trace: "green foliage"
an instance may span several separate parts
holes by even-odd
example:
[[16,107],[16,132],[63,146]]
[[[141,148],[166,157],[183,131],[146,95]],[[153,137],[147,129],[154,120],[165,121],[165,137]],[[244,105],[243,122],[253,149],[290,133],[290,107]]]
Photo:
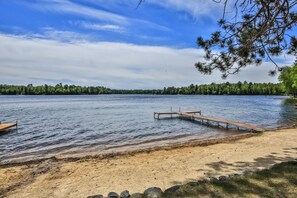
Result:
[[178,88],[172,87],[164,88],[162,92],[162,94],[172,94],[195,95],[282,95],[284,92],[280,84],[266,83],[249,83],[245,82],[231,83],[227,82],[227,83],[218,84],[214,83],[207,85],[193,85],[193,84],[187,87],[182,87]]
[[90,95],[95,94],[107,94],[111,93],[111,90],[107,88],[101,86],[95,87],[86,87],[71,85],[64,85],[64,86],[60,83],[55,86],[45,85],[47,84],[40,86],[34,86],[30,84],[26,86],[8,85],[0,85],[0,95],[79,95],[86,94]]
[[207,85],[192,85],[185,87],[164,87],[164,89],[142,90],[112,90],[108,88],[102,87],[84,87],[72,85],[62,85],[61,83],[54,86],[47,85],[39,86],[34,86],[30,84],[26,86],[4,85],[0,85],[0,95],[80,95],[87,94],[85,95],[98,94],[148,94],[179,95],[177,94],[184,95],[281,95],[285,92],[280,84],[266,83],[249,83],[245,82],[231,83],[227,82],[227,83],[218,84],[214,83]]
[[297,96],[297,62],[291,67],[285,67],[281,73],[279,79],[282,83],[284,86],[285,90],[287,94],[292,95],[295,97]]
[[243,68],[249,65],[259,65],[265,57],[275,64],[275,68],[270,71],[272,75],[281,69],[273,59],[273,56],[278,56],[285,53],[295,56],[297,55],[297,43],[296,34],[293,29],[297,23],[296,1],[285,0],[271,1],[256,0],[252,1],[248,0],[229,1],[231,0],[217,1],[213,0],[214,2],[223,3],[226,9],[228,3],[233,3],[233,14],[224,10],[224,14],[218,23],[221,29],[215,32],[207,39],[200,37],[197,38],[197,45],[205,51],[205,61],[199,62],[195,64],[196,68],[201,72],[205,74],[211,74],[213,70],[218,70],[222,73],[222,77],[225,78],[230,74],[237,74]]

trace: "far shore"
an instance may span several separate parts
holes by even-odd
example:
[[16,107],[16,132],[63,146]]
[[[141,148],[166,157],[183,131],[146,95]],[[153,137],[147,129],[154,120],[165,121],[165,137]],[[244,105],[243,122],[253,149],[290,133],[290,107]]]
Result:
[[71,158],[61,158],[57,157],[44,160],[31,161],[23,163],[8,164],[0,166],[0,197],[45,197],[86,197],[90,195],[100,194],[107,195],[110,191],[120,192],[128,189],[131,193],[142,192],[147,188],[156,186],[163,190],[177,184],[181,184],[213,176],[218,176],[231,174],[246,170],[253,170],[267,168],[276,163],[293,160],[297,158],[297,128],[291,128],[289,129],[281,129],[274,131],[268,131],[261,134],[256,134],[246,133],[234,136],[208,140],[198,141],[193,141],[186,144],[160,148],[156,148],[143,151],[118,153],[117,155],[106,155]]

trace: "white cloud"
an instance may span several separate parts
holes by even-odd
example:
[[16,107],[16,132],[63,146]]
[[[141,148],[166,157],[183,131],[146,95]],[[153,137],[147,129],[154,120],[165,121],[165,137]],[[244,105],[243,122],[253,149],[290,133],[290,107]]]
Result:
[[[222,17],[223,11],[223,3],[216,3],[215,1],[211,0],[147,0],[146,3],[151,3],[159,5],[163,7],[176,10],[181,11],[188,13],[194,17],[195,19],[199,19],[199,17],[204,16],[208,16],[217,20]],[[230,6],[232,2],[229,1]]]
[[[96,40],[91,35],[85,34],[69,31],[63,31],[55,29],[55,28],[48,27],[42,29],[44,30],[41,37],[38,38],[42,38],[51,40],[55,40],[63,42],[78,42],[76,41],[83,42],[87,41]],[[98,39],[98,35],[96,35],[96,39],[97,41]],[[33,37],[34,39],[34,34]]]
[[81,22],[81,26],[87,29],[97,30],[102,31],[102,30],[105,31],[110,31],[117,32],[121,33],[126,32],[126,29],[123,27],[117,25],[107,24],[99,24],[93,23]]
[[[69,14],[73,14],[90,18],[94,19],[101,22],[108,23],[108,26],[102,27],[103,28],[111,30],[111,29],[115,30],[115,27],[123,26],[127,27],[136,26],[143,26],[147,28],[156,29],[164,31],[171,31],[168,27],[163,26],[149,21],[135,18],[131,18],[120,15],[112,12],[94,8],[86,6],[76,3],[74,3],[68,0],[40,0],[40,1],[28,3],[27,5],[32,8],[42,11],[57,12]],[[111,2],[105,2],[108,5],[113,3]],[[96,27],[93,26],[93,28],[99,28],[98,26]]]
[[[57,41],[41,39],[0,35],[0,84],[27,84],[32,83],[37,84],[67,82],[82,85],[102,85],[113,88],[161,88],[165,86],[184,86],[192,83],[197,84],[201,84],[215,82],[225,82],[220,78],[220,74],[216,72],[210,76],[200,74],[194,67],[195,62],[202,59],[203,51],[192,48],[179,49],[167,47],[134,45],[135,44],[108,42],[100,42],[66,43]],[[260,67],[249,67],[244,70],[237,76],[230,77],[228,81],[235,82],[239,81],[268,82],[277,82],[277,77],[269,77],[266,72],[274,66],[270,63],[265,63]]]
[[51,27],[43,27],[41,33],[35,33],[27,32],[24,30],[21,31],[26,32],[26,33],[20,35],[10,34],[9,35],[9,36],[18,38],[29,39],[36,39],[53,40],[61,42],[75,43],[78,42],[90,42],[95,40],[99,40],[100,37],[98,35],[94,36],[90,34],[84,34],[76,32],[59,30],[56,29]]
[[28,4],[31,7],[37,9],[41,11],[48,11],[65,13],[76,14],[82,16],[90,17],[96,19],[100,21],[107,21],[119,24],[129,24],[129,22],[128,18],[122,16],[114,13],[89,7],[74,3],[70,1],[66,0],[40,0],[40,1]]

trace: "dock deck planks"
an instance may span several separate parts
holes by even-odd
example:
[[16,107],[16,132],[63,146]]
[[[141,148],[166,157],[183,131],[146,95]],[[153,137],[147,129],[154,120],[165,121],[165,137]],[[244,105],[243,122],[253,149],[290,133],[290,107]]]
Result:
[[[229,126],[227,125],[232,125],[238,128],[242,128],[253,131],[257,132],[261,132],[265,131],[265,129],[249,124],[245,123],[228,120],[217,118],[212,117],[208,116],[203,116],[201,115],[201,111],[186,111],[182,112],[154,112],[154,117],[155,119],[157,114],[157,119],[159,119],[159,116],[162,115],[170,115],[172,118],[172,115],[177,115],[190,118],[193,119],[198,119],[204,121],[204,120],[208,122],[208,121],[213,122],[221,123],[226,124],[227,128]],[[198,114],[200,115],[197,115]]]
[[17,125],[17,123],[2,123],[4,124],[0,124],[0,132],[4,131],[5,130],[10,128],[18,126]]
[[201,111],[187,111],[181,112],[175,111],[172,111],[168,112],[154,112],[154,118],[156,114],[157,115],[159,119],[159,115],[175,115],[173,114],[180,115],[181,113],[185,113],[196,114],[196,113],[201,114]]
[[258,132],[262,132],[266,130],[264,129],[250,124],[239,122],[228,120],[217,118],[210,117],[208,116],[204,116],[192,114],[186,113],[181,113],[180,115],[194,118],[202,120],[210,121],[232,125],[239,127],[246,128],[244,129],[252,130]]

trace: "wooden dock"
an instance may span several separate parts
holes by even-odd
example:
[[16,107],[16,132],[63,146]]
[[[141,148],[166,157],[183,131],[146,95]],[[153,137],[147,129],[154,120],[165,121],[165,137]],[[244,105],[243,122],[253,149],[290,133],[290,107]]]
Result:
[[17,127],[17,122],[15,123],[0,123],[0,132],[2,132],[8,129],[13,127]]
[[203,116],[201,115],[201,111],[186,111],[182,112],[178,111],[179,112],[154,112],[154,118],[156,119],[160,119],[160,115],[170,115],[170,116],[172,119],[174,114],[175,115],[179,118],[187,118],[191,120],[198,120],[202,123],[200,124],[205,124],[209,125],[212,123],[216,123],[216,125],[212,124],[212,126],[219,126],[217,127],[223,126],[220,124],[224,124],[227,129],[232,126],[236,127],[238,131],[239,130],[241,129],[248,130],[254,132],[261,132],[265,131],[265,129],[250,124],[239,122],[228,120],[217,118],[207,116]]
[[197,113],[201,115],[201,111],[191,111],[179,112],[175,112],[172,111],[168,112],[154,112],[154,118],[156,119],[160,119],[160,115],[170,115],[171,119],[173,116],[174,115],[180,115],[182,113],[194,114],[196,115]]

